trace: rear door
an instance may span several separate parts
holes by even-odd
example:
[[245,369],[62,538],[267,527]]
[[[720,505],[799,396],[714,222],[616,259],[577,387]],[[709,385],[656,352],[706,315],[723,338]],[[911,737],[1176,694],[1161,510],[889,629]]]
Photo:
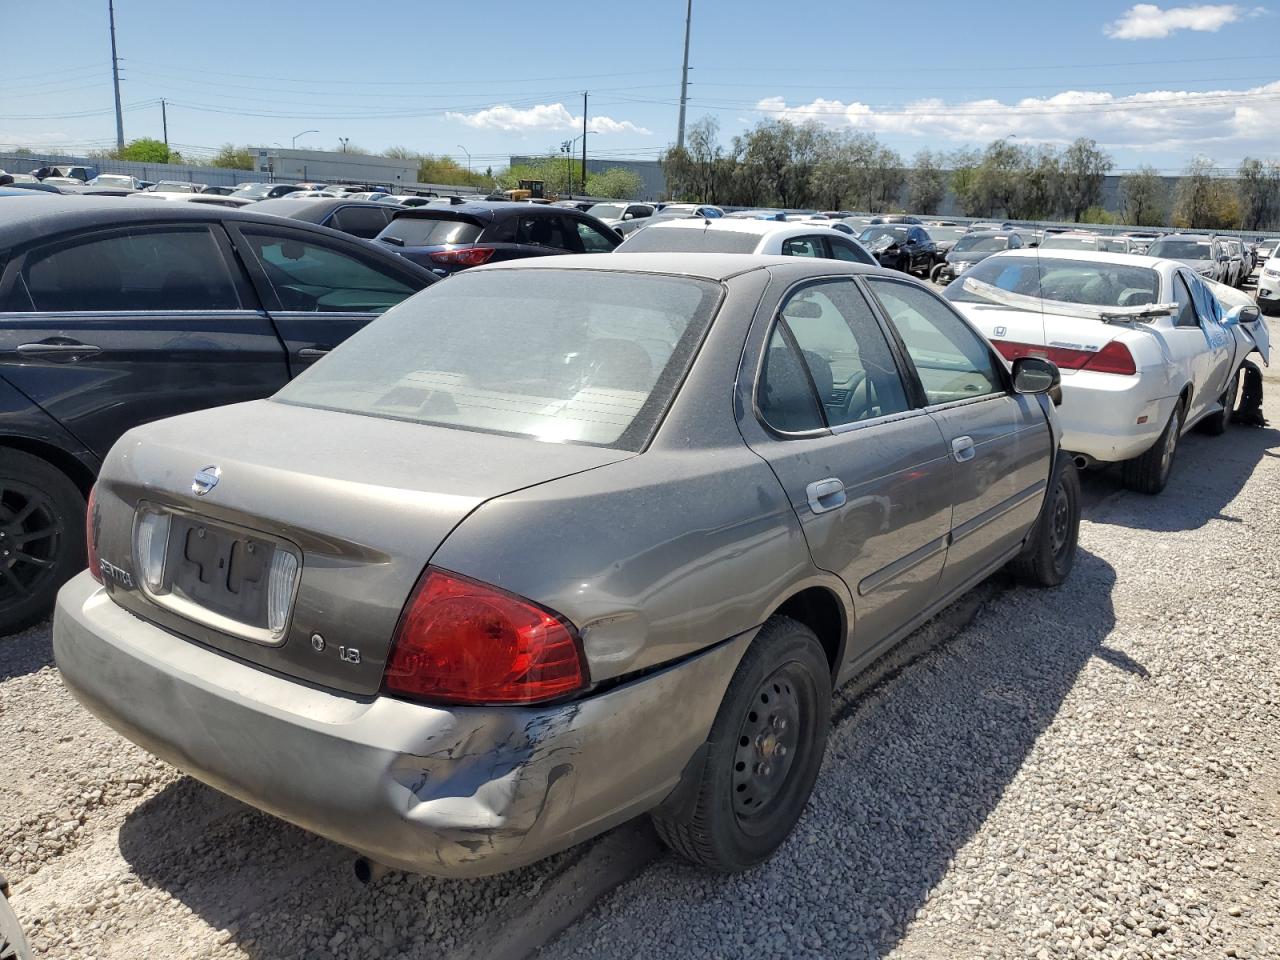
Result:
[[984,339],[943,299],[915,282],[867,276],[866,281],[898,336],[923,389],[926,410],[945,438],[952,463],[954,509],[941,591],[949,592],[981,578],[1016,548],[1038,515],[1047,486],[1053,451],[1048,419],[1037,398],[1013,394],[1004,365]]
[[556,255],[580,252],[580,242],[576,228],[557,212],[543,212],[533,208],[530,213],[518,215],[515,219],[515,242],[520,246],[520,255],[526,257]]
[[138,424],[198,409],[259,398],[276,391],[289,377],[282,345],[235,258],[222,225],[211,221],[170,222],[98,230],[40,242],[15,253],[0,276],[0,375],[37,403],[101,458],[124,431]]
[[429,284],[417,271],[373,255],[357,243],[274,225],[235,221],[228,224],[237,248],[287,350],[290,375],[296,375],[376,317]]
[[904,380],[901,361],[858,283],[847,277],[802,282],[765,303],[755,322],[770,327],[758,347],[744,358],[743,381],[754,382],[754,407],[742,412],[742,433],[753,450],[769,463],[786,492],[802,525],[815,564],[843,578],[854,598],[857,616],[851,657],[855,659],[874,648],[931,602],[943,566],[951,514],[951,487],[955,470],[938,424],[914,403],[915,393]]

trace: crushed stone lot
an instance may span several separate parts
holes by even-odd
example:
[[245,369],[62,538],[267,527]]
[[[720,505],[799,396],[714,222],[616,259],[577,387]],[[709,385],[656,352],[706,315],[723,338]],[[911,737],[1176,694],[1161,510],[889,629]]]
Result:
[[[1154,499],[1122,491],[1113,473],[1088,476],[1078,564],[1069,584],[1052,592],[1018,589],[998,577],[974,593],[956,629],[870,684],[837,694],[837,718],[813,800],[794,835],[773,860],[739,877],[708,875],[657,849],[643,823],[507,876],[467,882],[390,875],[365,888],[352,877],[350,852],[231,800],[174,771],[94,721],[66,692],[51,661],[48,624],[0,641],[0,796],[0,870],[13,881],[13,903],[38,956],[54,958],[243,958],[520,956],[554,934],[553,928],[527,932],[512,920],[549,914],[565,887],[576,887],[583,914],[539,951],[540,958],[632,957],[1155,958],[1280,958],[1280,464],[1280,429],[1233,428],[1222,438],[1191,434],[1181,446],[1169,489]],[[596,872],[593,858],[611,842],[637,851],[623,877]],[[1280,426],[1280,369],[1271,370],[1266,413]],[[606,886],[624,880],[590,907],[593,881]],[[506,928],[509,943],[493,948],[493,931]]]

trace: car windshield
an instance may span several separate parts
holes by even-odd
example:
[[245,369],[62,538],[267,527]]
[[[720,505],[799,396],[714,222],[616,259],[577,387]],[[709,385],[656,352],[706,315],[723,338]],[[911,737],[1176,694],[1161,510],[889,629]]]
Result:
[[469,220],[453,219],[448,217],[398,216],[380,233],[378,239],[399,241],[406,246],[424,246],[471,243],[476,241],[482,232],[481,226]]
[[948,286],[945,293],[948,299],[959,302],[1012,304],[1001,292],[1039,300],[1073,304],[1121,308],[1155,304],[1159,301],[1160,283],[1159,273],[1149,267],[1080,261],[1045,257],[1001,256],[986,259]]
[[513,269],[460,274],[396,306],[277,393],[275,399],[287,403],[461,429],[636,450],[644,447],[675,393],[711,319],[720,291],[718,284],[690,278],[590,270]]
[[1089,236],[1049,235],[1041,242],[1040,249],[1095,250],[1099,248],[1097,237]]
[[272,188],[271,184],[261,183],[263,184],[255,184],[237,189],[232,195],[252,199],[259,199],[264,197],[269,193]]
[[761,240],[760,235],[732,230],[707,227],[703,229],[689,229],[677,227],[666,228],[655,226],[634,232],[617,250],[632,253],[659,252],[699,252],[744,254],[753,253]]
[[1206,240],[1161,239],[1156,241],[1148,248],[1147,255],[1154,257],[1183,260],[1207,260],[1212,259],[1211,243]]
[[952,251],[956,253],[968,252],[975,253],[989,253],[1001,251],[1008,248],[1009,237],[1001,236],[997,237],[985,236],[975,236],[971,235],[962,237],[953,246]]
[[873,226],[863,232],[859,238],[864,244],[873,242],[881,237],[888,236],[899,241],[905,241],[908,235],[909,228],[905,226]]
[[621,204],[599,203],[591,206],[586,212],[601,219],[620,219],[626,211],[626,205]]

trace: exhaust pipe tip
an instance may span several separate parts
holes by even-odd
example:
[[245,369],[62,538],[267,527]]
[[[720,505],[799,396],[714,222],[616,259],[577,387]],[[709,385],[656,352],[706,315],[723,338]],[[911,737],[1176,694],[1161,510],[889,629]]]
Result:
[[1075,465],[1079,470],[1085,470],[1092,466],[1095,462],[1093,458],[1084,454],[1074,454],[1072,458]]
[[356,879],[363,885],[368,885],[375,882],[392,871],[392,868],[363,857],[357,857],[354,862],[353,868]]

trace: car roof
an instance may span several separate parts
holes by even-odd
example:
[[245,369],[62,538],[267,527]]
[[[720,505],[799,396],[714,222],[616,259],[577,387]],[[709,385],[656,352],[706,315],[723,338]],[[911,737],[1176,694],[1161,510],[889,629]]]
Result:
[[807,224],[797,221],[777,221],[746,219],[717,218],[705,219],[698,217],[666,220],[646,226],[645,230],[712,230],[766,236],[770,236],[781,233],[793,233],[797,235],[808,235],[816,232],[834,234],[847,238],[849,235],[828,226],[815,224]]
[[1062,260],[1067,261],[1136,266],[1155,268],[1175,269],[1182,266],[1178,261],[1157,257],[1135,254],[1106,252],[1093,250],[1048,250],[1040,253],[1040,248],[1026,248],[1008,251],[1002,251],[992,255],[991,259],[1036,257],[1041,260]]
[[[495,220],[510,216],[534,214],[540,213],[547,216],[559,216],[568,213],[584,214],[571,207],[554,206],[549,204],[536,204],[508,201],[478,201],[456,204],[432,206],[402,207],[396,211],[395,219],[417,217],[432,219],[439,219],[439,213],[458,214],[480,219]],[[379,206],[387,206],[383,202]]]
[[0,204],[0,248],[22,244],[56,233],[79,229],[137,223],[154,223],[168,221],[235,221],[251,223],[288,222],[299,229],[312,230],[332,237],[337,233],[317,225],[251,212],[253,205],[243,208],[234,208],[211,204],[197,204],[153,202],[126,202],[114,197],[70,196],[33,192],[33,200],[21,203]]
[[815,276],[838,274],[865,274],[904,277],[900,272],[860,263],[819,258],[727,253],[690,253],[674,252],[636,253],[614,252],[606,255],[563,255],[513,260],[474,268],[466,272],[518,269],[575,269],[680,275],[720,282],[751,271],[772,268],[786,268],[803,275],[806,267]]
[[1014,229],[1001,229],[999,230],[976,230],[966,231],[965,237],[966,239],[971,237],[976,239],[987,238],[1006,238],[1016,235],[1021,236],[1021,231]]
[[266,215],[283,216],[292,219],[308,220],[312,218],[321,218],[333,210],[342,207],[362,207],[385,209],[389,206],[386,202],[335,197],[290,199],[289,194],[281,197],[258,201],[252,205],[254,212]]

